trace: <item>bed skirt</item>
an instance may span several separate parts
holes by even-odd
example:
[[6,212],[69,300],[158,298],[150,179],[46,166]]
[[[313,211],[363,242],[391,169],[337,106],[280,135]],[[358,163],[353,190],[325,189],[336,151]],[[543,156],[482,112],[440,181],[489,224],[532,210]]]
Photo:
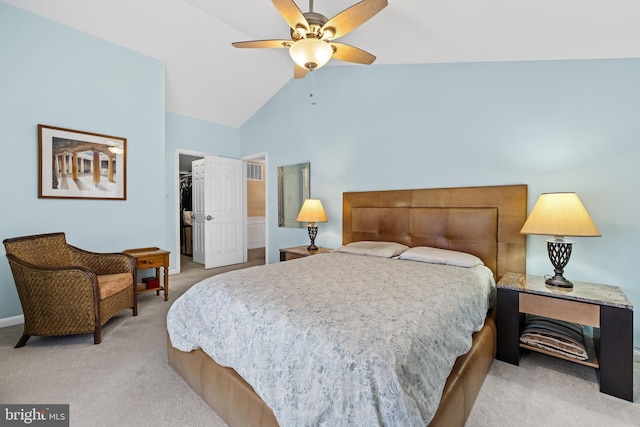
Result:
[[[279,425],[272,411],[255,392],[252,387],[231,368],[220,366],[200,349],[189,352],[183,352],[174,348],[167,336],[168,362],[183,378],[229,426],[275,427]],[[495,356],[496,342],[495,307],[486,320],[482,330],[474,334],[472,347],[468,353],[458,358],[446,382],[439,407],[429,427],[463,427]]]

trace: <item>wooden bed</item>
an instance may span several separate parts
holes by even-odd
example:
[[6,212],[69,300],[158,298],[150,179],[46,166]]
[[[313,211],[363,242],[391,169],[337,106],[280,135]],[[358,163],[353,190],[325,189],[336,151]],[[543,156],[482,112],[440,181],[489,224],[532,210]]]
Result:
[[[364,240],[393,241],[410,246],[429,246],[471,253],[479,257],[494,273],[496,280],[508,271],[525,273],[526,238],[519,233],[527,214],[527,185],[500,186],[358,192],[343,193],[343,244]],[[174,348],[168,339],[168,359],[170,364],[201,397],[231,426],[278,426],[274,414],[253,390],[233,369],[220,366],[201,350],[183,352]],[[447,380],[438,409],[429,426],[463,426],[466,420],[495,355],[496,332],[495,327],[495,310],[492,310],[486,320],[483,329],[474,334],[471,351],[458,358]]]

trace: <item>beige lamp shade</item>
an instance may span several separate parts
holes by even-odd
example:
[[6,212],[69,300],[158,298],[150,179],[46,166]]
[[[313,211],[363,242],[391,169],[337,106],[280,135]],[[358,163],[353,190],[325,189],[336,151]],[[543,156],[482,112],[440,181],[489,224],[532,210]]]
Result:
[[565,193],[544,193],[540,195],[520,232],[522,234],[531,234],[561,236],[575,236],[577,237],[602,236],[581,202],[576,193],[570,192]]
[[327,222],[328,220],[320,200],[316,199],[305,199],[305,200],[296,220],[299,222],[307,222],[311,223],[320,222]]

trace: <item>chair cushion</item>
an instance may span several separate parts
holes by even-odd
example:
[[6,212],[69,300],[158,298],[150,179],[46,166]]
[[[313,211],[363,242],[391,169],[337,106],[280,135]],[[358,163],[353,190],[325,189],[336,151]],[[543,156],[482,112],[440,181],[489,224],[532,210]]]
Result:
[[133,284],[133,282],[131,273],[119,273],[115,274],[101,275],[97,276],[100,297],[100,301],[118,293],[126,288],[130,288]]

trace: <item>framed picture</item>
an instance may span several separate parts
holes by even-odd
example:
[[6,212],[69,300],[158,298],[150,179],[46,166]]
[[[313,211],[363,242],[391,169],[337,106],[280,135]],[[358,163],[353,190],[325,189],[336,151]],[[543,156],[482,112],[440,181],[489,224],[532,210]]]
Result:
[[38,124],[39,142],[39,189],[38,198],[104,199],[126,200],[126,138],[78,131]]

